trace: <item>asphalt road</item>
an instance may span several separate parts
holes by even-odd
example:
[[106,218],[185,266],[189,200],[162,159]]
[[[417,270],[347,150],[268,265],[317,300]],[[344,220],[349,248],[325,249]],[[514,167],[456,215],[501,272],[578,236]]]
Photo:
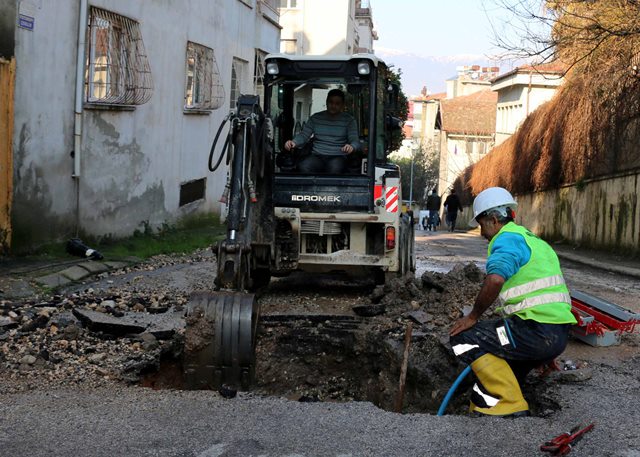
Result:
[[[630,338],[619,348],[591,348],[584,352],[592,361],[593,377],[585,382],[560,384],[558,390],[561,410],[545,418],[535,417],[518,419],[474,418],[456,416],[402,415],[383,411],[368,403],[301,403],[279,398],[263,398],[244,393],[233,399],[224,399],[215,392],[155,391],[138,387],[93,390],[78,388],[49,391],[32,391],[15,394],[0,393],[0,455],[13,456],[192,456],[204,457],[257,456],[528,456],[544,455],[538,449],[544,441],[577,425],[595,422],[597,426],[571,452],[577,456],[599,456],[640,457],[640,359],[637,348],[637,338]],[[484,263],[486,243],[475,234],[417,233],[419,268],[449,269],[456,261]],[[637,294],[630,279],[615,277],[613,287],[627,287],[626,294]],[[588,274],[600,273],[577,274],[581,281],[589,282]]]

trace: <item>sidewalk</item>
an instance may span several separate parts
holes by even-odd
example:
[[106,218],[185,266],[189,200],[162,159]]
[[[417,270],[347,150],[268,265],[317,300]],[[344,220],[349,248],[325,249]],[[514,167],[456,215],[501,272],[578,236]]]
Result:
[[37,295],[44,290],[50,290],[103,273],[128,266],[140,259],[129,259],[125,261],[113,261],[107,260],[97,261],[68,257],[70,258],[53,258],[48,260],[25,258],[0,258],[0,300],[26,298]]
[[573,247],[568,245],[557,243],[559,244],[551,244],[560,259],[582,264],[590,267],[607,271],[640,279],[640,260],[628,258],[605,251],[599,251]]

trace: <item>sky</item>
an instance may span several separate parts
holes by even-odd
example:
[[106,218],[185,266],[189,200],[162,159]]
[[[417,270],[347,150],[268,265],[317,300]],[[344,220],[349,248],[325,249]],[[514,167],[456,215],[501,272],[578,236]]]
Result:
[[496,47],[493,29],[503,31],[510,15],[492,0],[369,0],[372,10],[374,25],[379,37],[374,43],[374,52],[386,62],[402,70],[403,91],[410,96],[419,94],[424,85],[430,93],[445,92],[445,80],[456,75],[456,67],[462,65],[499,66],[501,74],[513,69],[513,63],[491,59],[502,53],[500,49]]

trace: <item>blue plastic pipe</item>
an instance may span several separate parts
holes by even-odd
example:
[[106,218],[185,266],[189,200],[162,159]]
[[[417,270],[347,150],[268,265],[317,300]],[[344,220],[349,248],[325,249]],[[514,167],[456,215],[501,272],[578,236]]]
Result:
[[438,411],[437,416],[443,416],[447,406],[451,398],[462,381],[469,373],[471,370],[471,365],[468,365],[460,374],[454,382],[450,388],[442,402]]

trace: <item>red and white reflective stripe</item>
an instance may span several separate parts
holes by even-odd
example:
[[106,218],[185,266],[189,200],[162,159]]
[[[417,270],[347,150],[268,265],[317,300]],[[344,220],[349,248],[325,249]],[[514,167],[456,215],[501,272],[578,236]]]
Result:
[[389,187],[385,188],[385,192],[386,212],[398,212],[398,187],[396,186],[394,187]]

